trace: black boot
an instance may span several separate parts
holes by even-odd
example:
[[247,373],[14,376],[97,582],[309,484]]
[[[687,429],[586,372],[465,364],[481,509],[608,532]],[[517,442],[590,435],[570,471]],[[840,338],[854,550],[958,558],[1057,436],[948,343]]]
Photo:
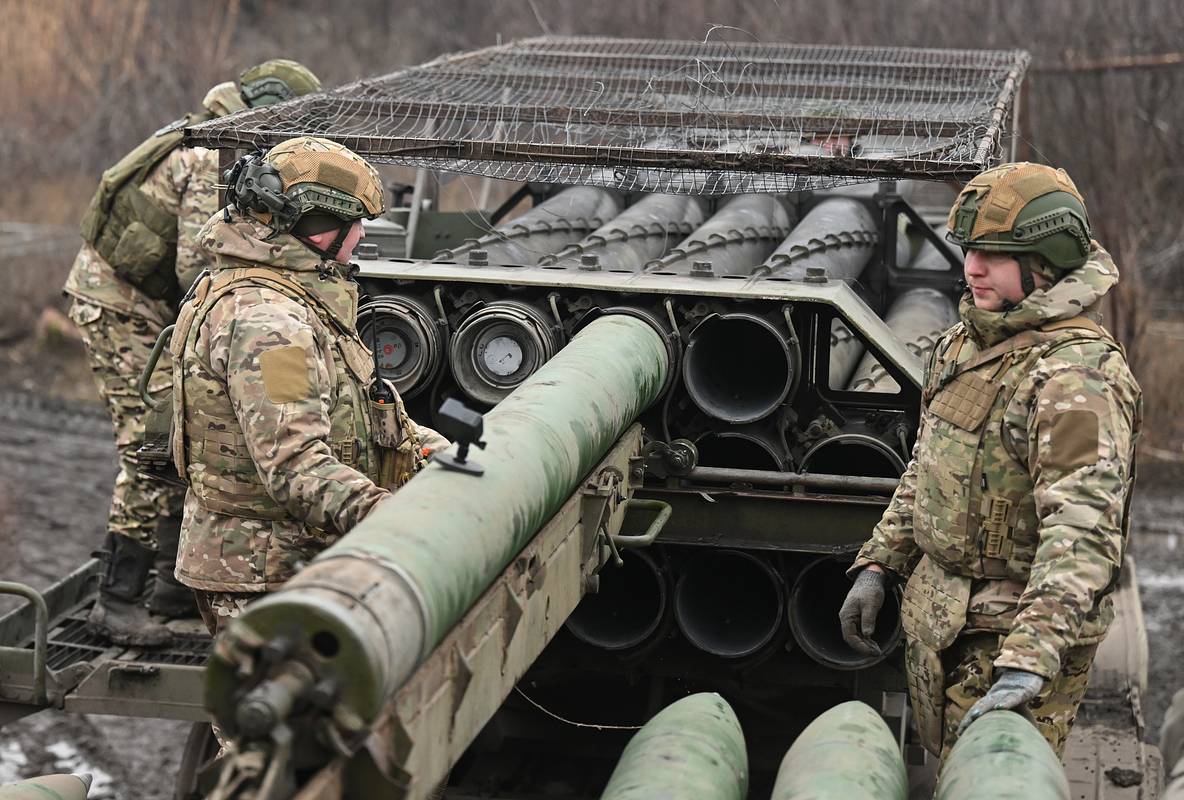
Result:
[[155,551],[127,537],[109,533],[106,544],[106,569],[103,575],[98,599],[88,618],[88,626],[92,632],[117,644],[150,647],[168,645],[172,640],[172,633],[161,621],[154,619],[140,601],[155,555]]
[[159,547],[155,560],[156,575],[153,587],[147,602],[147,609],[154,614],[168,619],[197,618],[199,615],[195,600],[194,592],[176,579],[174,573],[179,544],[181,520],[178,516],[158,517],[156,532]]

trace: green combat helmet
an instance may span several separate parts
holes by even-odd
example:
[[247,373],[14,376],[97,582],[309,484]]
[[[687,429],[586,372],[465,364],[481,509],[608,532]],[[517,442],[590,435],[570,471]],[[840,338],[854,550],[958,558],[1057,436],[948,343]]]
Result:
[[239,86],[242,98],[248,107],[256,108],[273,104],[296,97],[320,91],[322,87],[318,78],[308,69],[298,62],[287,59],[272,59],[245,70],[239,77]]
[[1082,265],[1088,258],[1091,243],[1088,217],[1084,202],[1076,187],[1064,170],[1027,162],[1002,164],[973,178],[957,197],[949,214],[947,240],[964,248],[1015,254],[1021,265],[1021,276],[1025,293],[1033,290],[1032,272],[1055,282],[1066,272]]

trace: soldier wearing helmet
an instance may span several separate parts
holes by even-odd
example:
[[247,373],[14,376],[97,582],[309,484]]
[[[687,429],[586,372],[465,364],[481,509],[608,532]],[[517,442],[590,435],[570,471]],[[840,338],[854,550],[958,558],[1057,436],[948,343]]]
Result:
[[972,180],[958,196],[949,217],[947,238],[964,249],[967,289],[960,303],[960,321],[939,339],[928,366],[922,396],[922,418],[913,457],[887,509],[850,571],[855,580],[839,615],[845,638],[856,651],[875,652],[871,635],[889,580],[904,581],[902,608],[910,695],[920,738],[928,749],[944,756],[962,731],[986,711],[1002,708],[1027,709],[1059,756],[1062,752],[1098,645],[1114,617],[1111,597],[1123,560],[1134,468],[1134,447],[1141,423],[1141,394],[1119,345],[1098,322],[1100,303],[1119,278],[1110,256],[1092,239],[1083,198],[1064,171],[1025,162],[992,168]]
[[[63,290],[74,298],[69,315],[80,330],[99,389],[114,423],[120,467],[109,512],[105,550],[106,567],[99,598],[88,621],[94,631],[119,643],[146,646],[166,644],[171,637],[166,619],[196,614],[191,591],[172,578],[180,526],[183,493],[179,488],[140,474],[136,453],[144,442],[146,410],[136,386],[157,337],[173,319],[181,296],[200,271],[203,259],[196,242],[199,229],[216,210],[217,152],[180,148],[184,126],[321,89],[318,79],[302,65],[288,60],[272,60],[246,70],[237,82],[220,83],[207,93],[201,110],[162,128],[104,173],[80,227],[84,241]],[[157,398],[168,394],[171,377],[164,365],[152,374],[148,389]],[[155,564],[157,578],[150,588],[146,579]]]
[[371,165],[343,146],[321,138],[300,137],[240,160],[227,176],[229,207],[209,220],[199,236],[210,266],[182,306],[172,340],[174,379],[174,455],[178,470],[188,483],[175,577],[198,592],[198,606],[213,633],[256,596],[279,587],[309,560],[361,520],[380,501],[422,467],[425,448],[443,443],[434,432],[413,424],[389,381],[376,380],[372,356],[355,329],[359,291],[348,262],[363,233],[361,219],[377,217],[384,209],[380,177]]

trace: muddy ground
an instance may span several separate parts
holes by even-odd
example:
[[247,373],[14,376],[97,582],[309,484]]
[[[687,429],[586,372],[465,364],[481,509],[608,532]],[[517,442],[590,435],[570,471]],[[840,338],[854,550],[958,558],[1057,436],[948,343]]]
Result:
[[[41,372],[42,358],[9,350],[0,356],[0,579],[18,579],[41,588],[85,559],[99,544],[115,470],[114,450],[106,417],[89,398],[88,376],[77,351],[57,361],[52,376]],[[15,777],[69,770],[96,772],[95,799],[169,797],[188,723],[43,712],[5,727],[0,734],[0,783]],[[1157,473],[1153,463],[1144,472],[1134,511],[1134,544],[1150,641],[1150,690],[1145,705],[1149,739],[1155,741],[1172,690],[1184,685],[1184,664],[1179,646],[1184,635],[1184,529],[1184,499],[1177,476]],[[68,398],[46,400],[34,387],[53,385],[52,394]]]

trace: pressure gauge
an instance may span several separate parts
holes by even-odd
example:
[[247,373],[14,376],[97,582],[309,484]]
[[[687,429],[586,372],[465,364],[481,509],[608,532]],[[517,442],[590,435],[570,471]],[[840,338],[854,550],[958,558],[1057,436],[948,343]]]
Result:
[[445,342],[435,322],[436,316],[427,305],[410,297],[381,296],[361,307],[358,313],[359,333],[364,343],[374,351],[379,372],[382,377],[391,380],[403,398],[412,397],[427,386],[437,373],[443,361]]
[[518,301],[498,301],[481,306],[462,322],[453,338],[450,349],[450,365],[458,385],[473,399],[491,405],[496,404],[551,357],[561,346],[561,333],[555,329],[553,321],[541,310],[527,303]]

